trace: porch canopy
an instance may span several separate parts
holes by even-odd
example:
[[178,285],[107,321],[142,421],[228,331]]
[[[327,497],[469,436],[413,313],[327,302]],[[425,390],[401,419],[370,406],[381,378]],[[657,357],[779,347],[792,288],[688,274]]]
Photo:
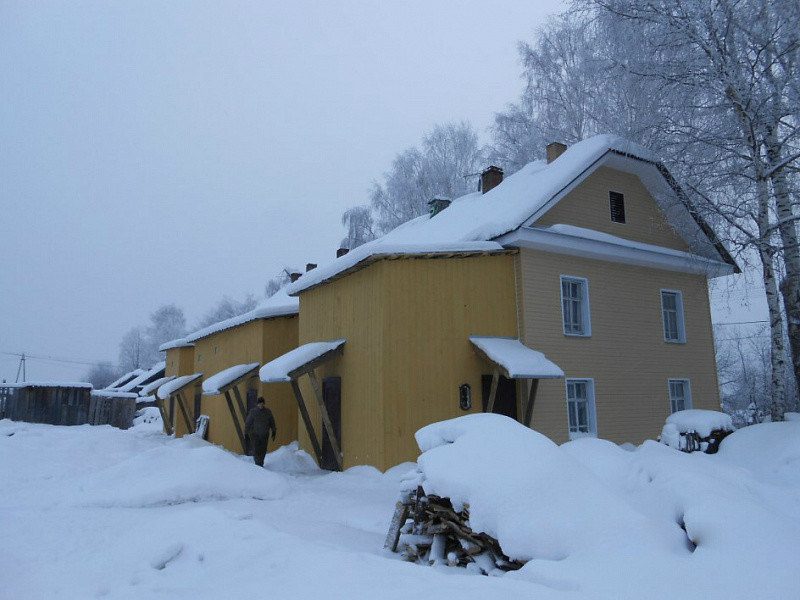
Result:
[[[180,410],[189,433],[194,433],[195,429],[193,422],[189,417],[188,409],[183,395],[183,391],[203,376],[202,372],[184,376],[177,377],[161,385],[156,392],[159,408],[163,417],[166,412],[166,408],[162,402],[174,396],[177,400]],[[167,432],[169,434],[174,433],[169,429],[172,429],[172,425],[167,418],[164,423],[168,423]]]
[[539,379],[558,378],[564,378],[564,371],[542,353],[526,346],[517,339],[505,337],[470,336],[469,339],[473,346],[476,353],[493,366],[493,373],[487,408],[487,412],[494,412],[494,407],[500,374],[509,379],[531,379],[530,392],[522,423],[530,428],[537,387]]
[[320,365],[341,355],[344,349],[345,338],[330,341],[306,343],[265,364],[260,370],[260,380],[265,383],[290,382],[318,463],[322,465],[322,450],[309,415],[306,405],[297,380],[304,375],[308,375],[320,413],[323,426],[328,435],[338,469],[342,471],[342,457],[338,440],[325,404],[315,370]]
[[[259,362],[235,365],[225,369],[203,381],[202,387],[204,395],[224,395],[228,406],[235,429],[240,440],[243,452],[247,451],[244,429],[244,424],[247,414],[245,405],[238,387],[239,384],[257,376],[257,371],[260,366]],[[234,407],[232,393],[238,406],[241,419]]]

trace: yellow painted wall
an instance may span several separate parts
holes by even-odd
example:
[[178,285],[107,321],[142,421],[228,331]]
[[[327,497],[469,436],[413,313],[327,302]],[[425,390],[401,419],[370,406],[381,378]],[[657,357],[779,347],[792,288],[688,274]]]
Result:
[[[205,377],[209,377],[227,368],[240,364],[257,362],[261,365],[297,346],[297,316],[254,320],[195,341],[195,372],[203,372]],[[288,384],[269,385],[261,384],[256,373],[250,381],[239,384],[239,390],[246,408],[247,389],[257,389],[275,416],[278,434],[274,443],[270,442],[270,450],[297,439],[297,415],[296,404]],[[210,416],[208,438],[213,443],[222,445],[229,450],[241,453],[242,448],[224,395],[202,395],[201,413]],[[246,415],[241,415],[234,397],[230,394],[242,426]]]
[[[467,338],[471,335],[517,336],[513,259],[510,255],[457,258],[383,260],[352,274],[301,294],[300,343],[347,338],[343,356],[320,369],[319,377],[342,376],[342,440],[345,468],[365,463],[384,469],[404,461],[415,460],[419,454],[414,437],[415,431],[426,424],[464,414],[459,407],[458,388],[463,383],[469,383],[473,393],[473,413],[481,409],[481,375],[492,372],[488,364],[478,358]],[[300,381],[305,399],[313,401],[314,395],[305,376]],[[313,405],[311,411],[318,433],[322,430],[318,412]],[[307,437],[301,430],[301,445],[311,452]]]
[[[165,360],[166,364],[165,371],[165,376],[173,376],[177,377],[182,376],[189,375],[194,373],[194,346],[167,349]],[[178,405],[175,399],[174,404],[173,421],[172,425],[176,436],[181,437],[187,433],[187,429]],[[191,403],[195,393],[193,390],[184,392],[190,405],[190,418],[192,417],[191,408]],[[170,402],[169,400],[164,402],[169,415]]]
[[[551,209],[535,222],[535,226],[545,226],[555,224],[568,224],[595,230],[639,242],[661,246],[682,251],[689,251],[687,244],[673,229],[648,191],[636,176],[606,167],[600,167]],[[610,220],[609,190],[623,193],[626,219],[626,224],[615,223]]]
[[[345,468],[359,464],[384,465],[382,383],[383,319],[386,289],[383,285],[384,262],[379,262],[339,280],[308,290],[300,295],[299,344],[343,338],[347,339],[342,356],[318,369],[317,374],[321,386],[323,378],[330,376],[342,376],[342,448]],[[321,418],[308,377],[304,375],[299,382],[320,442],[322,438]],[[304,425],[301,421],[299,432],[300,446],[313,455],[312,448]]]
[[[523,338],[526,345],[542,352],[564,370],[567,377],[594,379],[598,436],[618,443],[627,442],[639,443],[657,437],[670,410],[667,379],[673,378],[690,379],[694,408],[719,409],[719,397],[706,277],[521,249],[518,259],[524,318]],[[565,380],[542,380],[539,385],[532,426],[559,443],[568,440]],[[588,280],[591,328],[591,338],[574,337],[563,335],[560,278],[561,274],[584,277]],[[684,345],[664,341],[660,292],[662,288],[682,291],[687,341]]]

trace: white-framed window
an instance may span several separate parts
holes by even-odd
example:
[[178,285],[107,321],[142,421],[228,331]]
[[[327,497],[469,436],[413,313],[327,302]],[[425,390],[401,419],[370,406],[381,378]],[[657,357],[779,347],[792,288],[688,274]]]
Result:
[[674,413],[679,411],[691,409],[692,405],[690,379],[669,379],[668,383],[671,413]]
[[594,391],[594,383],[592,379],[566,379],[567,408],[568,412],[568,425],[570,440],[582,437],[596,437],[597,433]]
[[662,320],[663,324],[664,338],[666,342],[681,343],[686,341],[684,322],[684,315],[682,297],[682,292],[673,290],[661,290]]
[[574,336],[583,336],[587,337],[591,335],[588,283],[587,279],[579,277],[561,275],[560,279],[561,285],[562,315],[563,331],[565,335]]

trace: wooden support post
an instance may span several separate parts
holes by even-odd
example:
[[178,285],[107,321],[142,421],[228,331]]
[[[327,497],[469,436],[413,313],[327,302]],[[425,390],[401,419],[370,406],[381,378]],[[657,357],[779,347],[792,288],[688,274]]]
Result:
[[173,425],[169,419],[168,411],[165,405],[163,400],[156,395],[156,405],[158,406],[162,419],[163,426],[165,431],[167,435],[172,435],[174,432]]
[[532,429],[532,419],[535,400],[539,382],[539,378],[535,379],[531,379],[531,385],[527,405],[524,414],[524,420],[523,425]]
[[290,383],[296,399],[300,413],[308,433],[315,456],[319,465],[320,461],[321,463],[322,455],[321,448],[313,427],[312,421],[311,420],[300,389],[296,379],[292,379]]
[[245,439],[244,434],[234,407],[233,402],[230,396],[230,391],[226,390],[224,394],[233,422],[235,428],[241,444],[242,448],[242,453],[245,454],[246,452],[246,443]]
[[498,386],[499,382],[499,378],[500,374],[498,369],[495,365],[493,372],[489,396],[487,406],[486,413],[493,413]]
[[246,420],[247,416],[247,412],[238,388],[238,385],[232,387],[235,398],[243,420]]
[[407,519],[409,512],[410,506],[398,500],[395,510],[384,544],[384,547],[396,553],[401,530]]
[[177,392],[176,395],[180,409],[184,419],[187,429],[187,433],[194,433],[195,429],[193,424],[189,416],[187,408],[184,404],[183,396],[181,392]]
[[337,438],[324,401],[320,387],[314,371],[310,370],[308,373],[320,410],[324,427],[328,434],[330,443],[334,453],[339,471],[343,471],[342,457]]

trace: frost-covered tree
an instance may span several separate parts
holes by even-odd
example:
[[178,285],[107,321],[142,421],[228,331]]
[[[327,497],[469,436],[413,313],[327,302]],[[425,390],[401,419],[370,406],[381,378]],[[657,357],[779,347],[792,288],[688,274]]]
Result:
[[150,323],[146,329],[148,352],[146,359],[150,365],[158,361],[160,356],[158,349],[163,343],[182,337],[186,334],[186,320],[182,309],[173,304],[163,305],[151,314],[150,319]]
[[137,326],[128,331],[123,337],[120,343],[119,356],[119,366],[124,371],[130,371],[143,367],[147,352],[146,346],[147,346],[146,334],[143,328]]
[[95,389],[102,389],[106,387],[111,383],[120,377],[122,373],[119,367],[110,363],[100,363],[91,367],[84,377],[85,381],[92,384]]
[[455,198],[475,190],[477,173],[485,164],[485,153],[479,144],[478,136],[471,124],[463,122],[449,123],[436,126],[424,136],[419,147],[412,147],[398,154],[393,161],[390,170],[385,173],[381,182],[375,182],[369,193],[370,206],[359,206],[346,210],[341,220],[349,233],[342,243],[350,249],[363,244],[428,211],[428,202],[435,197]]
[[223,297],[217,304],[203,315],[199,320],[196,326],[197,330],[203,328],[220,321],[235,317],[254,309],[257,304],[257,299],[252,294],[248,294],[243,300],[239,301],[227,296]]
[[291,281],[291,273],[299,271],[291,267],[284,267],[280,273],[268,280],[265,286],[265,296],[268,298],[272,296],[285,286]]

